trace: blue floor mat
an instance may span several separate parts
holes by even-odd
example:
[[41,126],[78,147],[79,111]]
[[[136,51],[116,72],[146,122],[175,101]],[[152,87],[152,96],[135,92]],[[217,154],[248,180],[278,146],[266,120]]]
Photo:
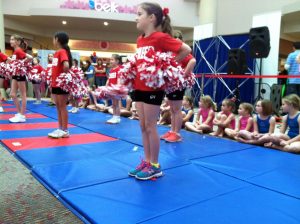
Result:
[[252,224],[256,223],[275,224],[296,224],[300,223],[300,215],[299,211],[300,207],[300,201],[286,196],[257,187],[251,186],[209,200],[166,214],[141,223],[146,224],[169,223],[196,223],[215,224],[219,223],[234,224]]
[[[259,186],[285,194],[295,198],[300,199],[300,162],[296,165],[291,165],[290,163],[286,163],[285,165],[278,168],[274,170],[261,175],[250,179],[249,182],[253,183]],[[300,209],[299,205],[297,209]]]
[[[9,131],[4,131],[0,132],[1,134],[0,140],[9,139],[22,138],[31,137],[35,137],[46,136],[55,129],[52,128],[50,129],[43,129],[33,130],[29,130],[23,131],[25,130]],[[85,129],[77,127],[73,127],[69,129],[71,135],[72,134],[80,134],[91,133],[91,132]]]
[[[119,141],[119,143],[105,144],[99,144],[98,151],[100,152],[94,153],[90,151],[78,149],[71,153],[71,156],[66,159],[73,159],[68,162],[58,163],[57,159],[49,156],[49,158],[53,158],[53,163],[49,164],[32,166],[32,172],[53,191],[57,193],[66,190],[115,180],[128,178],[128,171],[134,168],[140,163],[140,159],[143,154],[143,150],[141,149],[136,151],[134,150],[134,145],[125,142]],[[189,162],[178,158],[173,158],[162,153],[160,155],[160,160],[163,165],[163,169],[168,169],[189,164]],[[103,150],[110,153],[102,154]],[[26,160],[23,155],[22,160]],[[81,159],[79,159],[79,155],[81,155]],[[19,153],[18,156],[22,156]]]
[[[279,167],[283,169],[289,169],[293,167],[293,163],[295,165],[300,164],[300,157],[297,155],[282,152],[274,150],[270,150],[262,147],[254,147],[246,150],[235,152],[228,154],[220,155],[204,158],[193,160],[193,163],[198,163],[203,166],[214,170],[223,173],[227,174],[240,179],[247,180],[258,175],[275,170]],[[300,177],[300,171],[299,173],[299,179]],[[289,164],[289,166],[286,165]]]
[[135,223],[170,212],[189,205],[218,196],[249,185],[245,183],[199,166],[193,165],[187,165],[165,171],[165,176],[155,182],[151,181],[139,181],[129,177],[125,179],[73,190],[60,193],[61,197],[72,206],[88,220],[93,223]]

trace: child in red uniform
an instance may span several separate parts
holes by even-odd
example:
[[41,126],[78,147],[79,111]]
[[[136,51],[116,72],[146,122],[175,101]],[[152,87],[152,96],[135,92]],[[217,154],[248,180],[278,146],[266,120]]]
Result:
[[[3,86],[5,78],[3,74],[0,74],[0,112],[4,112],[4,110],[2,106],[2,99],[6,96],[2,96],[1,92],[5,93],[3,92],[5,92],[3,88],[5,87]],[[1,49],[0,51],[0,63],[6,63],[6,62],[8,58],[6,55],[1,52]]]
[[[9,119],[10,122],[15,123],[22,122],[26,122],[26,117],[25,117],[27,97],[26,94],[26,76],[24,75],[17,74],[13,74],[11,84],[11,91],[10,95],[13,100],[18,112],[15,116]],[[27,54],[23,51],[26,50],[27,46],[23,38],[18,35],[12,35],[10,39],[10,44],[13,49],[14,47],[14,52],[12,56],[11,60],[31,60],[32,56],[28,54]],[[18,89],[20,90],[22,101],[21,106],[20,108],[20,103],[17,94]]]
[[[129,172],[129,175],[141,180],[147,180],[155,177],[159,177],[163,175],[160,164],[158,163],[159,151],[159,138],[156,125],[160,110],[160,105],[164,97],[164,90],[151,88],[146,85],[144,80],[141,80],[141,75],[138,71],[134,81],[134,98],[140,122],[142,134],[145,158],[135,169]],[[161,6],[155,3],[141,3],[138,8],[136,21],[138,30],[142,31],[144,33],[137,39],[137,60],[136,65],[138,70],[143,63],[147,53],[150,51],[173,52],[177,55],[175,60],[181,61],[189,54],[191,50],[189,46],[176,39],[172,38],[172,28],[170,24],[170,18],[168,15],[168,9],[162,9]]]
[[[33,78],[32,82],[34,89],[34,93],[36,98],[36,102],[35,100],[34,104],[41,104],[41,81],[35,80]],[[39,74],[40,79],[41,78],[41,74],[44,69],[43,68],[39,63],[40,62],[38,58],[34,58],[33,61],[33,67],[31,72],[34,74]]]
[[[118,74],[120,69],[119,65],[121,64],[121,58],[119,55],[115,54],[113,54],[110,60],[111,68],[109,72],[109,77],[107,81],[107,86],[117,85],[119,76]],[[120,123],[121,119],[120,118],[120,99],[112,98],[112,104],[113,114],[112,118],[107,121],[107,123],[111,124],[115,124]]]
[[64,138],[69,137],[68,124],[68,112],[67,110],[68,94],[70,94],[57,86],[57,77],[62,73],[68,72],[69,69],[72,65],[72,57],[68,43],[69,39],[68,35],[64,32],[59,32],[55,34],[53,41],[54,46],[58,48],[54,55],[52,63],[52,80],[51,84],[52,94],[54,98],[57,109],[59,126],[60,128],[48,134],[49,137],[56,138]]
[[[183,121],[182,112],[181,110],[183,98],[184,97],[185,89],[180,91],[180,90],[167,94],[167,97],[169,101],[171,114],[171,130],[166,133],[159,138],[166,140],[168,142],[177,142],[182,141],[182,139],[180,133]],[[190,54],[182,60],[181,65],[184,70],[185,74],[187,75],[192,72],[196,64],[196,59]],[[181,32],[177,31],[176,35],[174,35],[175,38],[181,40],[182,42],[182,36]]]

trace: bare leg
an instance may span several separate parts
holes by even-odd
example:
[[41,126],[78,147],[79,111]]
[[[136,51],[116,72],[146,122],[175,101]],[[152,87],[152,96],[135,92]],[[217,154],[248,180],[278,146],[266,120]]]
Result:
[[13,100],[16,107],[18,113],[21,113],[20,103],[18,98],[17,96],[18,84],[17,80],[13,79],[12,78],[11,89],[10,95]]

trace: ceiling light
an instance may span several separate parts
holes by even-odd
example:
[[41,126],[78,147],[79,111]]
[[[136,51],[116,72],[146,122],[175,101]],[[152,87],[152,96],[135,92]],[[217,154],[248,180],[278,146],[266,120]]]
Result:
[[67,23],[67,21],[63,20],[62,23],[64,25],[68,24]]
[[106,26],[110,25],[109,24],[109,23],[105,21],[103,24]]

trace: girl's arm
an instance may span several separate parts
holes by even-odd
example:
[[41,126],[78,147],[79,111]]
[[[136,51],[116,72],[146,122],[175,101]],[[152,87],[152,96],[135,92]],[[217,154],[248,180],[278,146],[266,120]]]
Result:
[[[239,117],[238,120],[238,122],[235,129],[237,132],[240,130],[240,123],[241,117]],[[229,123],[228,122],[228,124],[229,124]]]
[[[233,114],[231,114],[231,115],[227,117],[227,118],[224,122],[224,123],[218,125],[224,128],[228,126],[233,119],[235,119],[235,115]],[[238,129],[239,127],[239,121],[238,123]]]
[[269,130],[269,134],[273,134],[274,133],[276,121],[274,117],[272,116],[269,122],[270,123]]
[[27,61],[31,61],[33,58],[31,55],[27,54],[26,55],[25,61],[26,60]]
[[63,64],[63,71],[66,72],[69,70],[69,62],[68,61],[64,61]]
[[185,74],[186,75],[192,73],[196,64],[196,60],[197,59],[193,58],[190,60],[189,61],[186,67],[184,72]]
[[184,122],[190,121],[188,120],[192,117],[193,113],[193,110],[189,110],[187,114],[183,119],[183,123]]
[[[300,141],[300,134],[299,134],[298,135],[291,139],[287,141],[287,144],[290,144],[297,141]],[[300,117],[299,115],[298,120],[299,132],[300,133]]]
[[283,120],[282,125],[280,129],[280,133],[284,134],[287,129],[287,116],[289,115],[285,115],[283,118]]
[[247,122],[247,125],[245,130],[249,131],[250,133],[253,123],[253,119],[254,118],[250,117]]
[[180,48],[178,53],[175,58],[175,59],[177,62],[181,62],[191,51],[191,49],[187,44],[183,43],[182,44],[181,48]]
[[95,72],[98,73],[106,73],[106,68],[104,68],[101,70],[102,69],[98,70],[95,66]]
[[215,115],[213,111],[210,111],[208,116],[205,122],[203,122],[203,124],[208,125],[209,125],[210,122],[214,119],[214,115]]
[[257,135],[259,132],[257,121],[257,115],[253,117],[253,131],[254,129],[253,134],[253,135]]

